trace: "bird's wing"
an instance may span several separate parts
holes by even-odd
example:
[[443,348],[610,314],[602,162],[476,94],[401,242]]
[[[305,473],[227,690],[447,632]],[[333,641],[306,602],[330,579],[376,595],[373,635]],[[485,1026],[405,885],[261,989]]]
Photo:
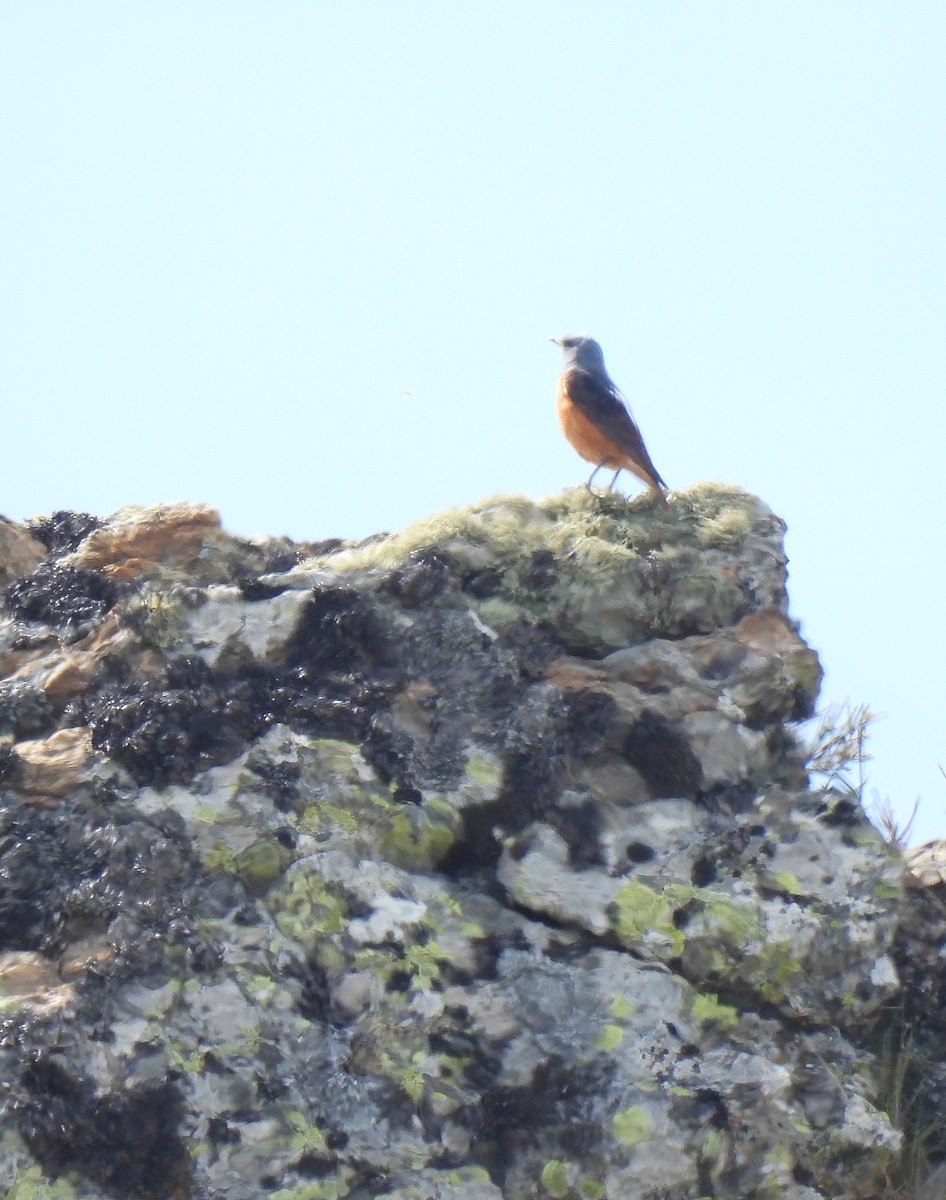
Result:
[[667,486],[653,464],[637,426],[615,388],[593,373],[581,370],[568,372],[567,381],[568,394],[573,404],[609,439],[626,455],[650,474],[656,483],[663,487]]

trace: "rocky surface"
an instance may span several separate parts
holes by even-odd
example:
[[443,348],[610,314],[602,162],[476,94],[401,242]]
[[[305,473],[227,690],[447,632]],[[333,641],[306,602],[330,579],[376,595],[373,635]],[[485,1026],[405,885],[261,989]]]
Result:
[[782,523],[753,496],[704,484],[660,506],[576,491],[539,503],[506,496],[356,545],[231,538],[201,505],[122,511],[103,521],[72,513],[0,529],[5,612],[0,627],[0,1014],[0,1188],[12,1200],[77,1197],[461,1200],[870,1197],[899,1149],[900,1135],[877,1105],[878,1064],[865,1035],[900,988],[894,961],[901,867],[849,796],[810,790],[794,726],[813,712],[821,668],[788,616]]

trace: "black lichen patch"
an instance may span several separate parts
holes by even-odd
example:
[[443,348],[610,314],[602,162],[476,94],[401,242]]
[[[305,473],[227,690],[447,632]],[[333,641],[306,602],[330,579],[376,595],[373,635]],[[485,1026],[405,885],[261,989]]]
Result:
[[436,550],[427,549],[412,552],[404,562],[385,581],[385,589],[397,598],[406,608],[415,608],[444,593],[452,585],[451,566],[448,556]]
[[45,623],[58,627],[74,628],[87,622],[100,619],[115,603],[119,596],[119,590],[104,572],[47,561],[42,563],[32,572],[12,582],[5,590],[4,597],[8,610],[20,619]]
[[642,865],[653,860],[656,856],[656,851],[654,847],[645,843],[633,841],[628,843],[625,849],[625,856],[630,864],[637,865]]
[[654,799],[695,797],[699,793],[702,777],[701,765],[682,733],[654,714],[645,713],[636,722],[628,734],[623,748],[625,757],[643,776]]
[[530,691],[507,726],[502,796],[507,814],[516,814],[517,824],[546,813],[565,787],[573,762],[594,752],[604,739],[615,710],[613,699],[605,693],[590,689],[562,689],[537,688]]
[[42,689],[27,680],[13,680],[0,683],[0,734],[13,734],[15,739],[29,738],[49,728],[56,721],[53,708]]
[[711,856],[701,856],[695,861],[691,870],[691,882],[698,887],[707,887],[716,881],[719,871],[718,863]]
[[520,575],[520,585],[532,593],[542,593],[547,591],[557,583],[558,574],[555,554],[551,550],[543,549],[533,552],[527,565]]
[[519,833],[536,818],[548,819],[567,782],[570,752],[581,739],[581,700],[572,695],[566,696],[557,689],[539,688],[527,692],[522,703],[506,723],[502,786],[498,798],[490,803],[467,807],[462,811],[460,833],[439,868],[447,875],[458,878],[494,867],[502,853],[497,831],[506,835]]
[[825,791],[817,815],[822,822],[829,827],[836,828],[857,827],[863,819],[863,810],[856,791],[844,792],[832,788]]
[[311,604],[306,608],[285,648],[284,659],[286,665],[305,673],[306,677],[332,675],[341,676],[374,672],[392,662],[392,649],[388,643],[385,627],[372,605],[354,590],[346,587],[321,587],[313,591]]
[[413,777],[412,768],[414,749],[413,739],[403,730],[389,727],[384,721],[382,715],[371,722],[362,746],[362,752],[367,762],[391,789],[393,798],[400,803],[420,803],[423,797]]
[[523,623],[506,627],[498,638],[501,649],[514,657],[523,679],[534,682],[544,678],[549,664],[562,653],[562,647],[550,627]]
[[485,599],[496,595],[502,590],[505,580],[505,574],[499,567],[489,566],[469,573],[462,578],[462,587],[465,592],[478,599]]
[[537,1067],[529,1083],[521,1086],[494,1086],[485,1093],[472,1122],[476,1135],[477,1157],[498,1186],[503,1186],[507,1175],[521,1157],[522,1148],[534,1146],[537,1140],[548,1140],[551,1158],[553,1149],[567,1150],[567,1155],[592,1161],[604,1142],[603,1123],[597,1109],[598,1098],[607,1092],[610,1069],[597,1063],[582,1067],[570,1066],[554,1057]]
[[191,1163],[179,1129],[184,1108],[178,1089],[168,1081],[96,1097],[91,1085],[70,1075],[63,1066],[47,1056],[28,1066],[21,1078],[13,1108],[20,1133],[45,1172],[56,1176],[66,1171],[75,1172],[122,1200],[163,1200],[190,1195]]
[[64,510],[59,510],[47,517],[28,523],[29,532],[46,547],[50,553],[56,556],[74,551],[88,535],[103,524],[99,519],[87,513],[81,513]]
[[70,812],[65,808],[46,811],[16,807],[0,809],[0,950],[34,950],[55,956],[87,929],[105,932],[116,953],[109,972],[113,979],[128,971],[167,972],[168,946],[176,946],[175,962],[208,962],[208,946],[196,923],[196,912],[206,916],[235,902],[235,885],[228,876],[214,884],[221,895],[212,894],[202,885],[203,873],[183,834],[177,836],[141,819],[96,823],[90,813]]
[[300,562],[302,557],[300,548],[286,539],[281,545],[277,545],[267,552],[263,564],[263,573],[270,574],[280,574],[290,570]]
[[22,759],[11,746],[0,746],[0,785],[12,786],[22,775],[23,764]]
[[467,747],[471,741],[496,745],[525,685],[515,659],[466,607],[450,604],[450,598],[436,605],[423,605],[412,611],[412,622],[396,637],[399,676],[424,683],[429,698],[423,705],[427,731],[399,744],[394,732],[395,754],[389,754],[380,729],[377,750],[379,759],[387,755],[387,769],[404,789],[404,797],[410,799],[416,789],[449,789],[460,783],[466,767]]
[[128,684],[103,692],[91,702],[88,720],[93,745],[123,765],[138,784],[158,786],[188,782],[197,772],[232,760],[255,738],[279,721],[327,736],[358,740],[368,720],[366,704],[375,698],[364,693],[342,697],[314,694],[274,669],[252,665],[243,676],[222,676],[210,671],[206,679],[181,686],[142,689]]
[[288,583],[284,581],[263,580],[253,575],[246,575],[238,578],[236,582],[242,596],[247,602],[257,602],[263,600],[270,599],[283,593],[289,589]]
[[298,762],[277,760],[258,748],[250,753],[246,761],[246,768],[260,779],[259,790],[271,800],[275,808],[282,812],[293,811],[299,792],[301,773],[301,767]]
[[549,815],[549,823],[568,845],[570,865],[575,871],[603,865],[602,837],[604,825],[600,809],[595,802],[589,800],[577,805],[559,806]]
[[562,728],[566,750],[570,757],[586,756],[597,750],[606,739],[609,728],[617,713],[617,706],[610,693],[592,688],[568,689],[564,694],[564,717]]
[[[198,770],[228,761],[239,753],[248,734],[243,721],[235,720],[231,705],[227,707],[209,669],[199,660],[187,660],[187,666],[195,665],[189,678],[169,679],[166,688],[142,688],[129,684],[106,689],[90,702],[87,718],[93,745],[123,764],[138,784],[162,786],[174,782],[186,782]],[[266,724],[257,716],[254,721],[260,733]],[[204,678],[198,679],[197,663],[203,668]]]
[[199,657],[184,656],[171,662],[162,681],[143,684],[132,681],[107,682],[96,694],[80,697],[73,716],[90,728],[93,745],[123,765],[139,785],[165,786],[170,783],[186,783],[198,772],[234,759],[254,739],[279,722],[319,736],[361,741],[373,716],[386,701],[389,687],[383,680],[388,655],[380,622],[365,601],[347,589],[327,589],[314,593],[313,601],[288,646],[283,664],[237,663],[232,670],[210,666]]
[[512,825],[515,831],[521,830],[528,822],[530,814],[527,810],[521,816],[515,812],[510,813],[507,802],[501,799],[489,804],[472,806],[462,811],[459,832],[453,844],[438,866],[439,871],[449,878],[462,879],[496,867],[501,855],[502,845],[495,834],[501,822],[508,828]]

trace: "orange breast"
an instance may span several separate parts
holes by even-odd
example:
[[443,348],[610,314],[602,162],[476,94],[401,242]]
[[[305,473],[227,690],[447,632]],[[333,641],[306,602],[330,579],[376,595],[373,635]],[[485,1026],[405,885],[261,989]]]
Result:
[[597,466],[603,466],[614,469],[627,466],[629,462],[627,455],[618,450],[614,445],[570,400],[564,387],[560,385],[557,397],[557,414],[564,435],[583,459]]

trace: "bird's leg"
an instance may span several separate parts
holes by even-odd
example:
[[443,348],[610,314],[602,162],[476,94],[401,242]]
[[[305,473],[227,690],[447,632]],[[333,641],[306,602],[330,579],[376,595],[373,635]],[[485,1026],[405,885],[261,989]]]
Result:
[[613,491],[614,486],[623,468],[619,468],[615,473],[609,486],[609,492]]
[[591,473],[586,483],[586,487],[591,493],[592,489],[592,482],[595,476],[598,472],[602,468],[603,464],[598,464]]

